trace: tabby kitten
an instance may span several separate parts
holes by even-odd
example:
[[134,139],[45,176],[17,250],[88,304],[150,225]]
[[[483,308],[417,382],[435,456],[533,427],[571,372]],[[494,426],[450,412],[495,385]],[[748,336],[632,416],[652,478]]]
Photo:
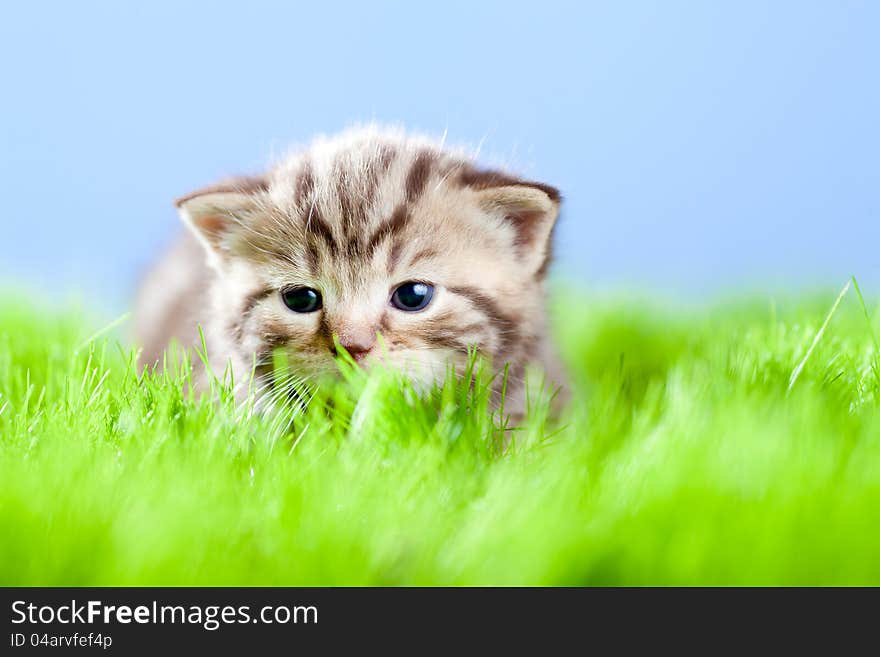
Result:
[[353,130],[329,139],[321,138],[261,176],[233,179],[182,197],[175,203],[191,235],[180,240],[147,277],[138,299],[136,316],[144,366],[157,364],[172,337],[184,344],[198,344],[198,325],[203,326],[213,370],[221,372],[230,360],[237,382],[247,381],[257,359],[257,374],[264,377],[274,349],[283,348],[294,371],[305,377],[336,371],[337,343],[365,368],[378,362],[401,370],[417,384],[443,379],[449,363],[461,371],[472,346],[490,359],[498,373],[509,365],[505,407],[517,416],[525,409],[525,371],[532,366],[542,369],[556,386],[562,384],[545,323],[545,277],[550,259],[550,241],[560,202],[559,191],[548,185],[523,180],[496,170],[479,169],[465,152],[446,150],[441,143],[371,127]]

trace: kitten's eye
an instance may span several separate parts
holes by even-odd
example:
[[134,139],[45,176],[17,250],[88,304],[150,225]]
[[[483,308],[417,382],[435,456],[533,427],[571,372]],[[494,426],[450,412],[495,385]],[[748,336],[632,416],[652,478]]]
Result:
[[392,305],[401,310],[412,312],[420,310],[426,307],[430,302],[433,295],[434,287],[430,284],[418,282],[408,282],[399,286],[394,292],[391,298]]
[[300,313],[308,313],[316,311],[322,307],[322,301],[320,293],[312,288],[302,287],[285,289],[280,293],[285,304],[290,310]]

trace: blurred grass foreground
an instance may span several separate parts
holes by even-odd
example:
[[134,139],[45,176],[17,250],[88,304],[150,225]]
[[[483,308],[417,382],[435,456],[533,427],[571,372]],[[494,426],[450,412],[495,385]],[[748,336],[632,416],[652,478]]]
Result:
[[291,422],[235,405],[219,384],[214,400],[185,395],[187,372],[138,377],[131,350],[74,311],[52,311],[7,295],[0,306],[0,585],[415,585],[880,584],[880,366],[877,314],[852,285],[835,305],[835,296],[719,304],[695,311],[633,299],[557,296],[558,332],[573,384],[572,406],[557,422],[548,418],[540,403],[506,448],[486,409],[485,392],[450,382],[429,399],[419,399],[382,372],[320,389]]

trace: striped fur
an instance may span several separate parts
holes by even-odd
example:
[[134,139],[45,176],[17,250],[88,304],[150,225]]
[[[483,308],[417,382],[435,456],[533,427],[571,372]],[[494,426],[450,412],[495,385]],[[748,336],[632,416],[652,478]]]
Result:
[[[545,326],[544,279],[550,259],[550,240],[560,201],[559,191],[547,185],[526,181],[500,171],[480,169],[464,151],[447,149],[432,140],[369,127],[318,141],[280,162],[264,176],[230,180],[183,197],[176,202],[185,221],[207,249],[209,269],[202,262],[166,260],[146,283],[153,292],[139,304],[138,323],[152,342],[144,351],[154,358],[171,338],[194,340],[178,327],[164,331],[152,324],[158,316],[153,309],[161,305],[162,276],[210,282],[195,296],[192,285],[184,286],[189,299],[167,298],[164,307],[187,303],[201,309],[197,317],[206,328],[209,350],[218,364],[231,358],[241,381],[255,358],[264,359],[279,345],[287,348],[290,364],[305,376],[333,371],[334,340],[380,333],[385,346],[365,361],[380,360],[407,371],[414,379],[429,382],[445,373],[447,363],[463,366],[470,347],[477,347],[500,371],[507,363],[518,380],[509,382],[508,408],[523,396],[520,381],[528,365],[541,366],[560,382]],[[423,311],[407,314],[389,305],[390,296],[399,284],[414,280],[435,285],[434,299]],[[297,315],[284,306],[279,291],[296,285],[319,289],[325,306],[318,312]]]

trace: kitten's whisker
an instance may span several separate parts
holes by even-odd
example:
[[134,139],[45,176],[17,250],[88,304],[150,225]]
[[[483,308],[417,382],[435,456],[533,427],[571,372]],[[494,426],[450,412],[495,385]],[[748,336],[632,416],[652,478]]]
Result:
[[272,414],[274,418],[270,427],[270,433],[285,432],[293,423],[297,416],[302,414],[314,395],[312,391],[308,390],[302,391],[298,382],[285,386],[282,390],[280,395],[275,395],[272,401]]
[[[241,230],[268,241],[276,241],[280,235],[276,234],[267,234],[256,229],[250,224],[235,216],[232,216],[228,219],[233,223]],[[276,255],[271,252],[261,249],[262,252],[272,255]],[[255,248],[259,248],[254,244],[250,242],[247,243]]]
[[315,207],[316,209],[317,198],[313,198],[310,207],[306,222],[306,232],[310,231],[311,227],[311,221],[314,213]]
[[[276,406],[278,401],[290,396],[294,393],[308,402],[314,394],[308,384],[313,377],[309,375],[301,375],[295,372],[289,367],[280,375],[270,379],[255,389],[254,393],[255,405],[271,411]],[[263,394],[269,389],[270,394]]]
[[474,152],[472,156],[474,160],[478,159],[482,151],[483,146],[489,135],[485,134],[479,141]]
[[449,177],[453,174],[459,172],[463,168],[464,164],[459,164],[450,168],[440,179],[434,188],[435,193],[439,189]]

